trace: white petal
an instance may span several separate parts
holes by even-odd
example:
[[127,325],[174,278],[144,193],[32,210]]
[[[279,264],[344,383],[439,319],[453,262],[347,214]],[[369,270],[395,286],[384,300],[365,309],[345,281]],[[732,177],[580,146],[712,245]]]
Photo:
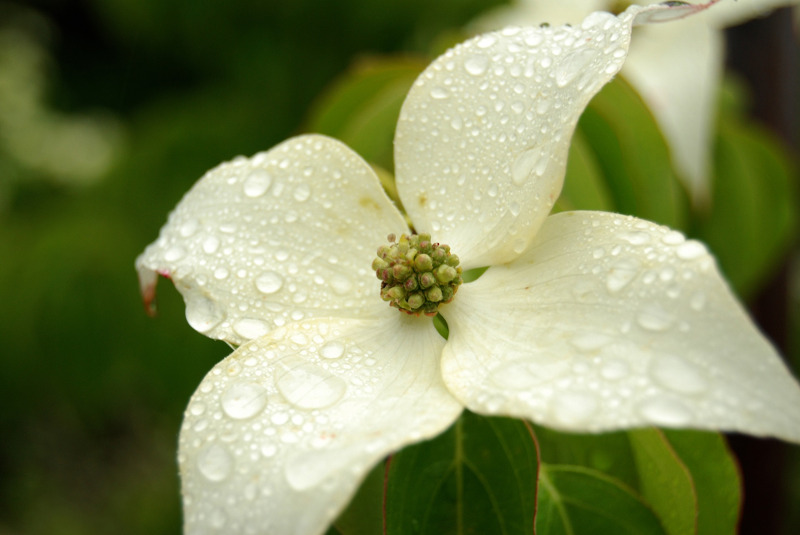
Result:
[[717,91],[719,87],[723,68],[723,50],[722,35],[708,26],[705,21],[692,19],[671,24],[654,25],[641,28],[634,36],[634,43],[622,74],[633,84],[652,112],[669,144],[673,162],[695,201],[701,204],[708,200],[712,127],[715,115]]
[[525,249],[561,191],[570,140],[577,120],[592,96],[618,71],[626,57],[634,11],[615,17],[607,13],[594,13],[577,27],[509,29],[479,36],[445,53],[417,79],[402,108],[395,141],[398,192],[417,230],[430,232],[436,240],[449,244],[467,268],[509,262]]
[[741,0],[731,1],[727,0],[719,3],[715,8],[708,11],[707,15],[709,23],[714,25],[719,28],[741,24],[751,19],[768,15],[773,10],[785,6],[797,6],[800,2],[797,0]]
[[406,223],[384,193],[373,171],[359,156],[337,140],[315,135],[291,139],[250,159],[238,158],[207,172],[172,212],[157,241],[150,245],[136,263],[146,301],[154,296],[155,273],[170,277],[185,298],[188,323],[205,335],[237,344],[262,335],[285,322],[311,316],[332,315],[362,316],[386,305],[378,298],[379,283],[370,269],[377,247],[385,243],[387,234],[407,231]]
[[529,252],[510,265],[490,268],[478,281],[465,285],[445,311],[451,333],[443,354],[443,374],[452,392],[472,410],[482,413],[525,417],[548,426],[577,431],[599,431],[648,425],[741,431],[800,442],[800,389],[770,344],[759,333],[731,293],[703,245],[665,227],[634,218],[599,212],[572,212],[549,217]]
[[351,499],[364,475],[383,457],[407,444],[436,435],[450,425],[461,412],[461,405],[448,393],[441,380],[438,357],[444,342],[428,320],[411,319],[387,307],[382,320],[317,319],[294,323],[244,345],[212,369],[200,385],[187,408],[181,433],[179,452],[187,533],[320,535]]

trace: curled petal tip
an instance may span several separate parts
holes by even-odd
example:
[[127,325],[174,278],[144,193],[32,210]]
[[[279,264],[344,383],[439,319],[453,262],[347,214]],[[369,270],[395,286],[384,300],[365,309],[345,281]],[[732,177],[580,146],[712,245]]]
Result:
[[717,3],[720,0],[711,0],[707,2],[698,4],[679,1],[667,1],[657,4],[653,4],[645,7],[631,6],[637,10],[634,20],[634,25],[664,22],[680,19],[705,10]]
[[157,273],[153,271],[145,269],[139,269],[138,274],[141,295],[145,311],[149,316],[154,317],[157,312],[156,299]]

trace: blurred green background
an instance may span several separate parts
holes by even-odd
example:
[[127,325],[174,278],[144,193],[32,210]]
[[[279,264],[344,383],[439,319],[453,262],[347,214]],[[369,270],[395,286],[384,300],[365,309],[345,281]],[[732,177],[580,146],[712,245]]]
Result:
[[155,534],[180,532],[180,508],[175,450],[182,411],[201,378],[229,349],[194,332],[185,324],[181,299],[166,283],[160,286],[159,315],[154,321],[144,314],[133,266],[133,259],[154,239],[172,207],[204,171],[239,154],[253,154],[301,131],[314,98],[361,57],[399,52],[426,56],[477,14],[497,3],[483,0],[323,1],[311,0],[213,2],[188,0],[38,0],[24,3],[0,3],[0,298],[0,332],[3,342],[0,387],[0,534]]

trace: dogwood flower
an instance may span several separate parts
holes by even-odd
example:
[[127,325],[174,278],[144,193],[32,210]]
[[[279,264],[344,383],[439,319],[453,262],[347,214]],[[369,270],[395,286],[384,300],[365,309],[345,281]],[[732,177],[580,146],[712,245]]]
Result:
[[[798,4],[798,0],[727,0],[707,11],[674,24],[648,25],[640,28],[634,38],[635,43],[621,73],[637,90],[652,112],[671,148],[673,163],[695,202],[702,204],[708,201],[710,186],[710,160],[717,96],[721,81],[724,63],[724,28],[738,24],[782,6]],[[576,23],[593,11],[618,9],[620,5],[650,3],[645,0],[520,0],[516,5],[499,9],[484,16],[474,23],[479,32],[512,24],[536,24],[546,21],[551,24]]]
[[[704,246],[670,229],[632,217],[594,212],[548,214],[561,190],[570,138],[587,101],[622,67],[634,22],[698,9],[665,5],[630,9],[619,16],[595,12],[576,27],[514,28],[479,36],[443,54],[417,79],[402,109],[396,133],[396,185],[411,226],[384,193],[372,168],[342,143],[316,134],[296,137],[251,158],[237,158],[208,172],[174,209],[160,235],[136,261],[145,300],[152,303],[158,274],[170,278],[185,298],[187,321],[198,331],[238,347],[208,373],[188,404],[180,436],[179,457],[187,533],[321,533],[347,504],[366,472],[389,453],[446,430],[466,407],[480,414],[516,416],[559,429],[594,432],[651,425],[732,430],[800,442],[800,388],[732,295]],[[447,320],[449,339],[440,336],[429,316],[438,312]],[[490,266],[475,282],[460,284],[463,270]]]

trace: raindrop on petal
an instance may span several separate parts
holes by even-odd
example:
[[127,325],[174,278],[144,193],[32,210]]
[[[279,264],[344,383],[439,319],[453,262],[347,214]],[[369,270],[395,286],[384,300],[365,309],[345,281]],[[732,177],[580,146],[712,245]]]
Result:
[[297,359],[287,359],[279,362],[275,372],[276,385],[283,396],[292,404],[303,409],[320,409],[334,404],[343,397],[347,388],[344,380],[317,366]]
[[251,172],[243,182],[243,190],[246,196],[255,198],[263,195],[269,189],[272,180],[270,175],[264,169],[256,169]]
[[227,448],[219,444],[213,443],[205,446],[198,454],[197,459],[197,466],[201,474],[210,481],[215,482],[223,481],[231,473],[233,466],[233,459]]
[[258,384],[252,382],[240,381],[230,385],[221,398],[221,404],[224,412],[233,419],[245,419],[250,418],[260,413],[265,407],[267,403],[267,393],[264,387]]

